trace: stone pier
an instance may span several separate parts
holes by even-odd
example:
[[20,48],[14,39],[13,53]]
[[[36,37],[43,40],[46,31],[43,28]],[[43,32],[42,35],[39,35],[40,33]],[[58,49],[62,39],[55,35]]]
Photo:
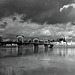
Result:
[[34,44],[34,53],[38,53],[38,48],[39,50],[38,44]]
[[23,45],[18,45],[18,55],[22,55],[22,53]]
[[48,45],[46,44],[44,45],[45,49],[45,52],[49,51],[48,50]]
[[33,54],[33,45],[24,45],[22,51],[22,55],[28,55]]

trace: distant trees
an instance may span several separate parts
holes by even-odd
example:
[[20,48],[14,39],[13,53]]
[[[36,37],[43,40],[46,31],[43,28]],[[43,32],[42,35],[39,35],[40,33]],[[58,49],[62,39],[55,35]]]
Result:
[[60,38],[55,41],[61,42],[62,41],[66,42],[65,38]]

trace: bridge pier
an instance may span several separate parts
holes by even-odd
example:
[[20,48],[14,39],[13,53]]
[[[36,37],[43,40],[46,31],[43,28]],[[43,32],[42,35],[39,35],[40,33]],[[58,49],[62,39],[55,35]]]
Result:
[[48,50],[48,45],[46,44],[44,44],[45,50],[46,53]]
[[34,44],[34,53],[38,53],[38,48],[39,50],[38,44]]
[[52,44],[50,44],[50,48],[53,48],[54,45]]
[[[12,47],[11,48],[10,52],[12,55]],[[11,45],[12,46],[12,43]]]
[[22,45],[18,45],[18,55],[22,55],[22,49],[23,49]]
[[51,44],[50,47],[50,51],[53,51],[53,46],[55,45]]
[[22,53],[24,54],[22,55],[29,55],[33,54],[33,45],[27,44],[29,45],[24,45]]

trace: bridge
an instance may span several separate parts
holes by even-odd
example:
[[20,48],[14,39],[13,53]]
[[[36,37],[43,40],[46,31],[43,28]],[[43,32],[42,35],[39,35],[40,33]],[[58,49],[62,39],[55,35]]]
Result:
[[[43,45],[44,47],[44,51],[47,52],[48,50],[48,48],[54,48],[52,47],[56,44],[53,42],[42,41],[44,42],[33,41],[35,42],[0,42],[0,49],[3,45],[3,47],[6,47],[9,43],[12,49],[13,44],[18,46],[18,55],[22,55],[22,47],[25,47],[31,45],[33,46],[33,49],[34,53],[38,53],[39,49],[39,45]],[[12,50],[11,48],[10,50]]]

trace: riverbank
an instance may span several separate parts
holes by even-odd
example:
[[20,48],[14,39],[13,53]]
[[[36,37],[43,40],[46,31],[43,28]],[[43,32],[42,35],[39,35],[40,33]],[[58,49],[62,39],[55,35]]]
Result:
[[56,45],[52,46],[55,48],[75,48],[75,45]]

